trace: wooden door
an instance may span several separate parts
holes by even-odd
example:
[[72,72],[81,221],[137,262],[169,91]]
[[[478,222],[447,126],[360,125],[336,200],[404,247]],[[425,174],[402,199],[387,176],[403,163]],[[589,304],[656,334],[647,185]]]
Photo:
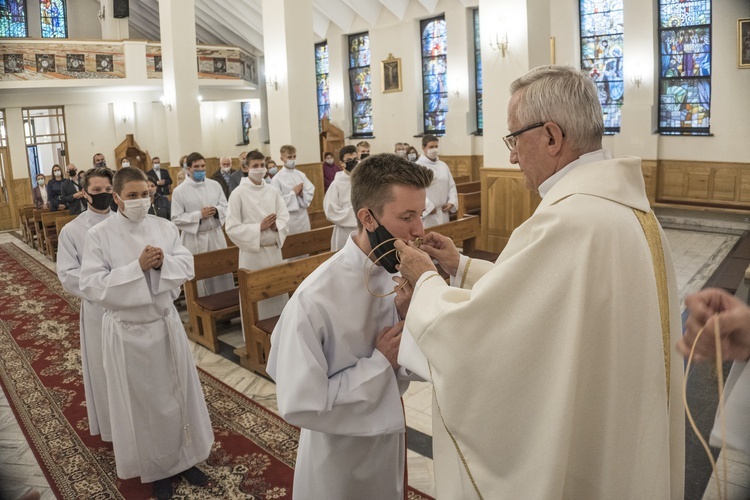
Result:
[[0,148],[0,230],[5,230],[19,227],[17,219],[17,211],[13,202],[12,181],[13,177],[9,157],[9,150],[6,148]]

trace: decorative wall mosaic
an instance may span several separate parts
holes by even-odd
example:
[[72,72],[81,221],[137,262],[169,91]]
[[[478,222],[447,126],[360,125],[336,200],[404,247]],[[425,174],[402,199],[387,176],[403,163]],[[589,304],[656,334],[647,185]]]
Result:
[[[198,78],[203,79],[242,79],[252,83],[258,83],[257,61],[255,57],[236,48],[221,48],[202,46],[197,46],[197,62]],[[162,53],[160,44],[146,44],[146,61],[148,78],[162,79]]]
[[0,45],[0,65],[0,81],[52,80],[57,79],[117,79],[125,77],[123,45],[95,44],[68,42],[56,44],[26,42],[17,44],[8,43]]

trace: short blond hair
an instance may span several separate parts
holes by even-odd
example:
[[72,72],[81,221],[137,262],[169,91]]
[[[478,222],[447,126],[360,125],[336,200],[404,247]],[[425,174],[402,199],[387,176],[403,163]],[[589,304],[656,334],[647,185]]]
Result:
[[369,142],[365,141],[360,141],[360,142],[356,144],[356,148],[367,148],[369,149],[371,147]]
[[296,154],[296,150],[295,146],[287,144],[281,146],[280,151],[281,154],[285,154],[289,155],[290,154]]

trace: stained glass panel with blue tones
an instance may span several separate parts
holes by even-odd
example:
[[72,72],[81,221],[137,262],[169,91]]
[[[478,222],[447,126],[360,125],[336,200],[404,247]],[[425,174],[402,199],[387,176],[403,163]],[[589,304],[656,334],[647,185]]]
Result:
[[8,37],[19,38],[28,37],[26,4],[26,0],[0,0],[0,37]]
[[443,15],[435,18],[421,21],[422,76],[423,74],[424,133],[441,135],[445,133],[445,115],[447,111],[447,64],[446,60],[447,46],[446,23]]
[[711,79],[711,0],[659,0],[659,36],[660,48],[659,71],[659,133],[664,134],[693,135],[706,135],[710,133]]
[[319,128],[321,127],[323,118],[330,118],[329,78],[329,64],[328,47],[327,42],[322,42],[315,45],[315,59],[316,75]]
[[67,38],[67,10],[64,0],[40,0],[41,30],[42,38]]
[[371,99],[372,95],[371,81],[369,37],[369,33],[361,33],[348,36],[349,48],[349,71],[350,93],[352,104],[352,127],[354,136],[371,136],[373,132]]
[[580,0],[581,56],[581,68],[587,72],[596,83],[602,108],[606,135],[620,132],[621,108],[624,99],[623,51],[623,0]]
[[369,36],[367,33],[354,35],[349,37],[350,68],[365,66],[370,65],[370,59]]
[[481,134],[483,131],[483,102],[482,98],[483,88],[482,65],[481,58],[481,49],[479,17],[479,9],[474,9],[473,15],[474,27],[474,40],[475,62],[475,82],[476,104],[477,132]]

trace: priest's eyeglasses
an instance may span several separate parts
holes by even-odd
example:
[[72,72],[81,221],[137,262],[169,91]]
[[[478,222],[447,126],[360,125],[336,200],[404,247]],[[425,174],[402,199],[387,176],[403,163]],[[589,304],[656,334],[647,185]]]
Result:
[[509,134],[503,137],[503,140],[510,151],[514,151],[516,147],[516,138],[521,134],[527,131],[544,126],[544,121],[536,123]]

